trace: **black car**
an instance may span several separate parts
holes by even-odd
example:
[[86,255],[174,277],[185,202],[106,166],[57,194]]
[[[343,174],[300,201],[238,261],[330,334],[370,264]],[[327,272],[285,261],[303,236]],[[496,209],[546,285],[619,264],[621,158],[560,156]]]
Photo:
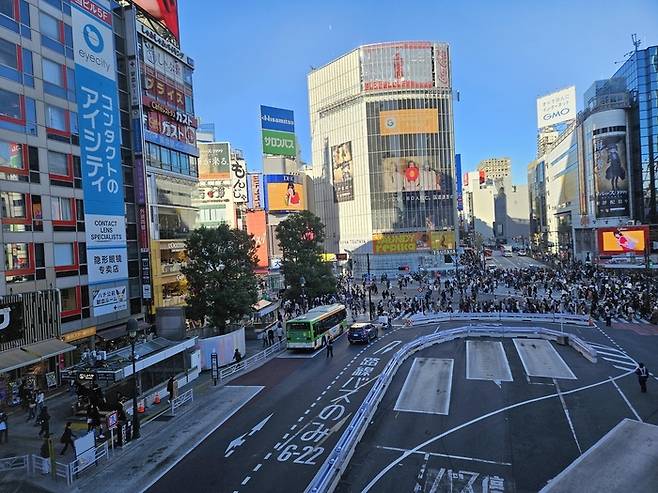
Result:
[[367,343],[377,338],[378,336],[378,329],[373,324],[369,323],[355,323],[349,328],[348,335],[348,341],[351,343],[355,343],[360,342]]

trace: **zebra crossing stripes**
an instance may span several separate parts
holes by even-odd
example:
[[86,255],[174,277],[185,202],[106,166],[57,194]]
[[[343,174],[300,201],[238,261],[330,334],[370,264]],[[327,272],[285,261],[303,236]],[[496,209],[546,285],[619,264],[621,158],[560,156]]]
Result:
[[592,343],[588,343],[597,351],[597,355],[600,355],[602,359],[611,363],[613,367],[625,371],[634,371],[637,367],[637,363],[635,360],[622,350],[609,346]]
[[[630,321],[626,318],[618,317],[611,317],[611,323],[624,324],[652,325],[650,321],[642,317],[638,318],[634,318],[634,319]],[[593,317],[596,321],[605,323],[605,317]]]

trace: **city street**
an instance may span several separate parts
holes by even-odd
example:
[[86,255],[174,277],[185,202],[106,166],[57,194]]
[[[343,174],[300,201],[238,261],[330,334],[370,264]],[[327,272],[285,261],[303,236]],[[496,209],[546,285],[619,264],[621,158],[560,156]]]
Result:
[[520,256],[515,251],[511,257],[504,257],[500,251],[494,249],[493,255],[486,261],[487,265],[492,265],[498,268],[507,270],[516,269],[520,269],[532,267],[544,267],[545,265],[539,261],[527,256]]

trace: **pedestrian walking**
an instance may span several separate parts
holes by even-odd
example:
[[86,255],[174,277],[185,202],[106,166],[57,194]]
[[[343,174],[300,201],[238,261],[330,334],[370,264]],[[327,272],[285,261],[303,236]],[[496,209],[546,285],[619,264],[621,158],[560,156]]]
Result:
[[169,403],[172,403],[171,402],[175,397],[174,392],[175,394],[175,387],[174,376],[170,377],[167,383],[167,390],[169,397]]
[[28,416],[26,422],[30,422],[29,421],[37,416],[36,409],[37,404],[36,403],[36,399],[34,395],[30,395],[29,399],[28,410]]
[[37,392],[36,397],[36,415],[40,414],[45,402],[45,395],[43,391],[44,390],[39,389]]
[[63,433],[59,441],[65,446],[60,453],[60,455],[64,455],[70,444],[75,454],[75,446],[72,438],[77,438],[75,434],[74,435],[71,429],[72,422],[67,422]]
[[41,411],[41,412],[38,416],[37,420],[41,427],[38,435],[42,438],[42,434],[46,438],[50,436],[49,427],[50,415],[49,415],[47,406],[44,406]]
[[642,362],[640,362],[635,372],[638,376],[638,379],[642,394],[647,392],[647,388],[646,384],[648,379],[649,374],[648,370]]
[[0,410],[0,443],[2,443],[4,437],[4,442],[8,444],[8,418],[6,413],[2,410]]
[[278,338],[279,342],[281,342],[283,338],[283,326],[281,321],[280,319],[277,323],[276,334]]
[[327,352],[326,356],[327,358],[332,357],[333,359],[333,341],[331,337],[328,337],[327,340]]
[[275,336],[274,331],[271,326],[267,331],[268,336],[269,346],[272,346],[274,343],[274,338]]
[[240,363],[242,359],[242,356],[238,348],[236,348],[234,354],[234,358],[233,358],[236,363]]

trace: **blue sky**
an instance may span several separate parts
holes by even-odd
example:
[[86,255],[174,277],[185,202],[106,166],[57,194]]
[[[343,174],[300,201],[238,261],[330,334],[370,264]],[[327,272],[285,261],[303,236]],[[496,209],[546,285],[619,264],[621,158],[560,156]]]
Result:
[[536,155],[536,97],[570,85],[576,85],[579,111],[582,107],[582,94],[594,80],[610,77],[631,47],[631,33],[637,33],[644,47],[658,44],[658,2],[654,0],[580,0],[543,2],[534,0],[476,0],[390,1],[386,0],[278,1],[179,0],[182,50],[196,61],[194,80],[196,113],[205,122],[215,122],[217,140],[227,140],[245,152],[249,170],[261,170],[261,156],[259,108],[261,104],[295,110],[296,132],[304,160],[310,163],[310,139],[306,77],[312,66],[320,66],[361,44],[398,40],[432,40],[448,42],[451,46],[453,89],[460,92],[461,100],[454,105],[456,150],[461,153],[464,170],[473,169],[479,160],[491,156],[511,156],[515,183],[526,182],[526,166]]

